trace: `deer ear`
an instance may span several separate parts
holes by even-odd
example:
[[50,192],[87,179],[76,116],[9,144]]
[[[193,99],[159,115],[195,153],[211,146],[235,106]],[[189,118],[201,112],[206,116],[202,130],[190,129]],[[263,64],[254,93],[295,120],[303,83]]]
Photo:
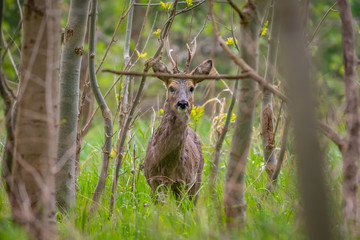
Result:
[[[172,73],[163,62],[160,61],[158,62],[152,66],[153,72],[156,73],[172,74]],[[166,83],[168,79],[169,78],[159,77],[158,78]]]
[[[204,61],[191,72],[191,75],[208,75],[212,72],[214,64],[212,59],[209,59]],[[196,84],[204,80],[205,79],[197,79],[199,80],[194,80],[195,85]]]

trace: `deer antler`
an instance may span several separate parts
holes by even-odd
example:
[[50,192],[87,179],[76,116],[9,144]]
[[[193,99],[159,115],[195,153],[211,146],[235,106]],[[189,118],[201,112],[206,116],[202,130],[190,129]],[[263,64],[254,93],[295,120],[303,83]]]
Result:
[[170,61],[173,66],[173,73],[180,73],[180,70],[179,72],[177,61],[174,60],[171,54],[171,52],[174,50],[170,49],[169,36],[167,36],[165,41],[166,45],[167,55]]
[[187,44],[186,44],[188,52],[188,58],[187,58],[184,70],[185,73],[189,73],[190,64],[195,54],[197,43],[196,41],[197,37],[197,35],[192,41],[190,44],[191,45]]
[[195,54],[196,49],[197,45],[197,37],[201,34],[205,27],[207,22],[207,18],[206,18],[204,23],[201,29],[194,38],[191,42],[189,46],[189,44],[186,44],[188,52],[188,57],[186,61],[186,64],[184,70],[185,73],[189,73],[189,70],[191,62]]

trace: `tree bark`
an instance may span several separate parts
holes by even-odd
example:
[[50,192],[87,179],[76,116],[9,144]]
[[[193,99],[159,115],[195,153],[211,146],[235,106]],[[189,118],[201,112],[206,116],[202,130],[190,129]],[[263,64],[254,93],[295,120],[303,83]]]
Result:
[[280,12],[282,19],[281,34],[281,60],[284,67],[284,75],[288,81],[289,89],[290,103],[289,108],[293,122],[295,142],[295,149],[297,168],[300,190],[300,194],[303,202],[304,220],[309,239],[333,239],[329,209],[328,192],[325,185],[324,163],[316,130],[314,87],[311,80],[310,73],[310,64],[307,55],[307,49],[305,39],[305,27],[298,9],[302,9],[297,0],[281,0],[281,8]]
[[75,204],[75,167],[76,145],[76,139],[78,119],[79,89],[80,70],[82,54],[88,16],[89,4],[89,0],[71,0],[67,25],[65,29],[63,50],[61,56],[60,79],[60,118],[58,148],[57,161],[56,186],[56,197],[58,208],[65,213],[71,206]]
[[[263,88],[262,100],[261,123],[261,135],[263,147],[263,156],[266,168],[269,177],[270,179],[273,173],[276,168],[277,162],[275,151],[275,139],[273,125],[273,116],[272,93],[265,88]],[[278,43],[278,34],[279,26],[278,28],[279,20],[278,22],[277,0],[272,1],[273,9],[271,24],[271,30],[270,35],[268,40],[269,44],[266,63],[266,69],[264,78],[268,83],[272,85],[275,77],[276,71],[276,66]]]
[[[246,165],[251,139],[256,101],[256,96],[257,86],[256,82],[249,78],[241,81],[239,85],[237,116],[235,122],[235,126],[230,152],[226,174],[224,199],[225,213],[227,218],[227,222],[229,227],[241,225],[245,224],[246,214],[246,205],[244,191],[244,185]],[[248,65],[257,71],[258,67],[258,41],[260,30],[260,20],[266,4],[266,1],[257,0],[259,1],[250,1],[243,7],[242,11],[243,17],[240,23],[240,48],[241,56]]]
[[352,25],[353,20],[351,11],[349,1],[345,0],[338,0],[341,22],[342,20],[342,47],[345,70],[344,83],[345,81],[346,111],[347,118],[346,123],[346,134],[344,144],[342,148],[343,164],[343,208],[346,228],[348,226],[354,229],[356,225],[358,212],[358,173],[359,151],[359,124],[358,99],[359,101],[358,90],[357,75],[356,71],[357,59],[355,52],[355,38],[353,24]]
[[14,154],[11,169],[11,176],[9,197],[14,220],[26,228],[32,237],[36,239],[55,239],[57,234],[55,215],[55,185],[54,166],[56,161],[57,143],[58,96],[60,41],[60,29],[61,11],[58,7],[58,1],[35,0],[27,0],[24,4],[23,33],[21,56],[20,84],[18,93],[15,126]]

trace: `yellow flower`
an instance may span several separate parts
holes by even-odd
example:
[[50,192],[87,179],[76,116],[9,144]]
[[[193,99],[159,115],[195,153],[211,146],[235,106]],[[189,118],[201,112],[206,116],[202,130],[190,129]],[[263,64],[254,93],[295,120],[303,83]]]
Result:
[[172,5],[173,4],[169,2],[163,3],[165,2],[160,1],[161,6],[166,10],[169,11],[171,9]]
[[231,122],[235,121],[236,117],[236,116],[233,112],[232,114],[230,122],[231,120]]
[[110,158],[115,158],[116,154],[115,150],[112,148],[110,156],[112,157]]
[[228,37],[230,38],[227,38],[226,44],[229,45],[234,45],[234,41],[233,37]]
[[265,22],[267,23],[265,23],[263,28],[262,28],[260,36],[264,36],[267,32],[268,28],[268,21]]
[[160,112],[161,115],[162,113],[163,115],[164,111],[161,107]]
[[140,59],[145,58],[147,55],[147,53],[144,53],[140,54],[138,50],[136,50],[137,54]]
[[159,38],[160,37],[161,29],[158,28],[157,30],[152,33],[154,34]]
[[186,0],[187,6],[188,7],[192,6],[193,4],[192,5],[192,0]]

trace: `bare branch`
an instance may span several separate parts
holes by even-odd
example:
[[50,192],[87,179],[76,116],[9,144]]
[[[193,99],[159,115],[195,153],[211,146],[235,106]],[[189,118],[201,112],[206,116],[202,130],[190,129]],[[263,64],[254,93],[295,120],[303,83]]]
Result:
[[331,127],[325,123],[320,121],[318,121],[318,126],[322,133],[328,138],[332,141],[338,146],[341,151],[342,149],[344,144],[344,140],[343,139],[338,132],[337,132]]
[[97,102],[101,110],[104,121],[105,135],[105,141],[103,149],[102,164],[101,170],[99,176],[98,182],[95,188],[92,199],[93,201],[91,208],[92,211],[95,210],[100,199],[100,197],[104,190],[105,185],[106,177],[108,173],[108,168],[111,149],[112,141],[113,128],[112,121],[112,115],[110,110],[107,105],[103,96],[102,95],[98,85],[96,77],[95,62],[95,42],[96,20],[97,4],[97,0],[93,0],[91,9],[89,35],[89,75],[92,88]]
[[338,3],[336,1],[326,12],[324,16],[322,18],[318,25],[316,27],[314,33],[313,33],[311,38],[309,40],[308,45],[310,45],[318,31],[321,25],[324,21],[325,19],[331,11],[336,11],[332,8]]
[[243,59],[239,57],[227,46],[225,42],[222,38],[218,30],[213,13],[211,11],[210,16],[213,24],[213,28],[218,40],[220,45],[223,49],[229,56],[234,62],[237,65],[244,71],[242,72],[248,72],[249,76],[255,81],[257,82],[263,87],[267,89],[271,92],[276,96],[286,102],[288,101],[288,98],[278,90],[275,88],[270,84],[261,76],[248,65]]
[[[189,79],[190,77],[189,75],[185,74],[172,74],[154,73],[134,72],[118,71],[110,69],[104,69],[101,71],[121,75],[140,76],[155,77],[174,78],[174,77],[178,79]],[[236,80],[248,77],[250,76],[249,73],[245,72],[239,75],[213,75],[209,76],[197,75],[191,75],[191,79],[198,80],[206,80],[211,78],[211,80],[227,79],[228,80]]]
[[277,164],[275,169],[270,180],[267,185],[267,191],[265,195],[265,198],[267,194],[272,191],[273,188],[275,187],[278,176],[280,172],[281,166],[282,166],[286,150],[287,142],[288,140],[289,128],[291,120],[288,116],[285,121],[285,124],[281,142],[281,147]]
[[244,20],[245,18],[245,16],[242,12],[237,6],[238,5],[234,4],[232,0],[227,0],[228,2],[231,6],[238,14],[240,18],[240,19]]
[[[107,47],[105,51],[105,53],[99,65],[96,70],[96,72],[97,74],[100,69],[107,56],[107,55],[112,44],[114,43],[116,34],[120,25],[123,20],[127,15],[132,8],[134,3],[135,3],[135,0],[133,0],[125,13],[124,14],[125,7],[124,5],[123,10],[119,20],[115,29],[112,37],[110,42]],[[123,3],[126,4],[126,1]]]

